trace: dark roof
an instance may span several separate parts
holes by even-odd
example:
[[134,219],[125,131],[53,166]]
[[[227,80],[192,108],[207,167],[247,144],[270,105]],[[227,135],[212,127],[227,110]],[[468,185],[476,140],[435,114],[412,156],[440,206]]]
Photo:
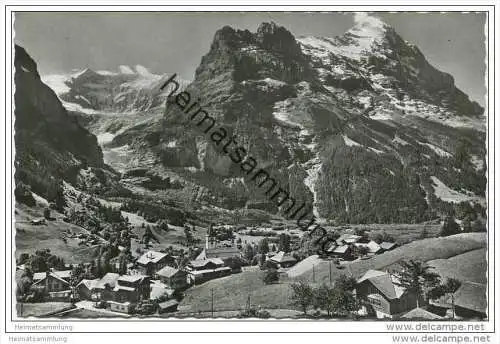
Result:
[[179,305],[178,304],[178,301],[177,301],[173,299],[172,300],[168,300],[164,302],[158,304],[159,307],[163,309],[166,308],[168,308]]
[[190,265],[194,267],[204,267],[210,263],[217,266],[216,262],[214,262],[210,259],[205,259],[207,260],[193,260],[189,262],[189,266]]
[[486,285],[482,284],[465,281],[461,286],[455,293],[455,305],[463,308],[486,314],[487,308],[486,289]]

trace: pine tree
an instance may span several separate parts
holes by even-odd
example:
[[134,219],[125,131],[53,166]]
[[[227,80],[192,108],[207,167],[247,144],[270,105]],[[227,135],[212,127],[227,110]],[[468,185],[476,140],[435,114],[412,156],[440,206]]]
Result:
[[450,215],[445,218],[443,225],[441,229],[440,234],[441,237],[448,236],[456,234],[458,234],[461,232],[459,224],[457,223],[456,222],[453,216]]
[[435,288],[439,283],[439,275],[430,271],[431,267],[420,261],[411,260],[409,261],[404,261],[400,262],[402,269],[399,275],[400,283],[406,290],[415,292],[417,299],[417,309],[419,306],[419,299],[423,296],[425,290]]

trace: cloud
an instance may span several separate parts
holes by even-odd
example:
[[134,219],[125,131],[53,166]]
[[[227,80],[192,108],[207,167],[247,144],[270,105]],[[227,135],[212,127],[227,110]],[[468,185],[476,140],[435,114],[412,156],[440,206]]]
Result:
[[384,25],[383,21],[376,17],[372,16],[365,12],[355,12],[354,15],[354,21],[356,26],[363,27],[383,27]]

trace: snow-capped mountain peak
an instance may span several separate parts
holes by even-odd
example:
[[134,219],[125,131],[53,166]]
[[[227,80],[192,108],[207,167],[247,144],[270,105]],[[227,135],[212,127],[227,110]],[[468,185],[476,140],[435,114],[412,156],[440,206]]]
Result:
[[335,54],[347,58],[358,61],[369,55],[375,54],[380,57],[383,57],[391,52],[389,47],[388,36],[396,33],[391,27],[380,19],[369,15],[365,13],[356,13],[354,17],[355,25],[340,37],[302,37],[297,40],[308,48],[319,51],[323,51],[323,55]]
[[147,68],[141,65],[136,65],[135,68],[135,70],[139,75],[147,77],[151,76],[152,74]]
[[132,68],[126,65],[120,65],[119,68],[120,73],[125,74],[135,74],[135,73]]
[[355,13],[354,18],[355,26],[348,31],[352,31],[360,33],[366,37],[371,36],[373,37],[383,35],[390,26],[384,22],[380,19],[376,17],[371,16],[366,13],[360,13]]

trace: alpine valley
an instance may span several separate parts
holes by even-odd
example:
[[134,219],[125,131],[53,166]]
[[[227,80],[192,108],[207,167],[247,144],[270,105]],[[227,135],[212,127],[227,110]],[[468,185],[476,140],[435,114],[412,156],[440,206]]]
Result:
[[[464,231],[470,227],[483,231],[486,222],[486,118],[483,108],[455,86],[454,77],[433,67],[416,45],[407,42],[390,26],[370,16],[339,37],[296,37],[285,28],[274,23],[262,23],[255,32],[224,26],[216,32],[209,50],[201,59],[193,80],[177,80],[292,196],[310,205],[318,221],[330,227],[405,224],[405,225],[440,224],[442,220],[452,215]],[[80,262],[84,257],[102,257],[99,247],[108,242],[113,248],[110,258],[119,256],[119,247],[128,246],[131,238],[139,239],[145,233],[144,224],[154,226],[148,231],[153,248],[172,245],[174,249],[185,246],[185,240],[204,243],[206,228],[211,223],[239,226],[282,223],[297,228],[280,215],[280,208],[216,145],[200,129],[186,122],[170,94],[173,87],[160,88],[177,69],[169,65],[163,74],[153,74],[142,66],[119,66],[116,71],[91,70],[86,68],[64,75],[39,75],[35,61],[18,45],[15,50],[15,158],[17,254],[32,253],[33,247],[48,247],[67,262]],[[50,207],[55,220],[52,226],[36,228],[28,221]],[[181,229],[185,223],[197,224],[198,232],[191,238]],[[131,253],[139,252],[144,241],[132,240]],[[162,220],[168,222],[169,231],[162,231]]]

